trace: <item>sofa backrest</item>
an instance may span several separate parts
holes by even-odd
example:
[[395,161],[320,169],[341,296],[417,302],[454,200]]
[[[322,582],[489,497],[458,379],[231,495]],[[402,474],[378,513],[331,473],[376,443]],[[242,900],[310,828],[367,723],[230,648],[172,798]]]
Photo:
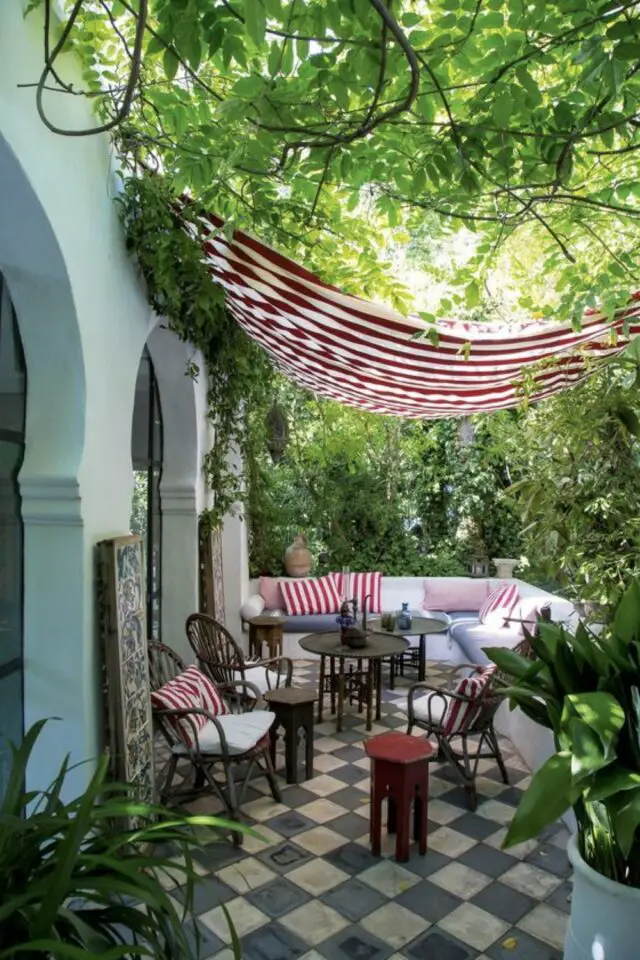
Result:
[[[394,611],[400,609],[402,603],[407,602],[412,610],[423,609],[425,581],[440,586],[449,586],[463,594],[466,585],[478,586],[478,578],[462,577],[382,577],[382,610]],[[552,620],[566,624],[570,629],[575,627],[578,617],[573,604],[569,601],[539,588],[519,578],[513,578],[517,584],[522,598],[536,597],[540,599],[540,606],[550,605]],[[489,592],[505,581],[495,578],[486,578],[481,581]],[[259,594],[259,580],[250,581],[250,595]],[[475,604],[469,607],[471,611],[476,608]],[[278,579],[293,579],[284,577]]]

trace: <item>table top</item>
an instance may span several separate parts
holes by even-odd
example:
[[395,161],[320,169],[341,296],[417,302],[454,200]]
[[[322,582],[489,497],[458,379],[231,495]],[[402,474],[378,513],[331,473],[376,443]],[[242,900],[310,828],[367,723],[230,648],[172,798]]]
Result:
[[395,762],[399,764],[408,764],[427,759],[435,753],[436,748],[429,740],[394,731],[375,736],[365,741],[365,751],[372,760],[383,760]]
[[407,648],[408,642],[403,638],[387,632],[372,632],[368,634],[368,642],[366,646],[357,648],[352,648],[341,643],[341,636],[339,631],[313,633],[299,640],[299,645],[306,651],[325,656],[348,659],[353,658],[371,659],[388,657],[400,654]]
[[447,629],[451,624],[451,620],[445,613],[440,614],[432,614],[428,616],[412,616],[412,623],[410,627],[402,631],[396,627],[393,632],[384,630],[381,625],[380,617],[376,617],[375,623],[377,631],[390,635],[401,636],[417,636],[435,633],[440,633]]
[[294,704],[313,702],[317,701],[317,693],[313,690],[290,687],[281,687],[266,691],[263,695],[263,699],[269,703],[288,704],[296,705]]
[[255,626],[267,627],[270,626],[282,626],[285,622],[285,618],[278,616],[274,616],[260,615],[249,619],[248,623]]

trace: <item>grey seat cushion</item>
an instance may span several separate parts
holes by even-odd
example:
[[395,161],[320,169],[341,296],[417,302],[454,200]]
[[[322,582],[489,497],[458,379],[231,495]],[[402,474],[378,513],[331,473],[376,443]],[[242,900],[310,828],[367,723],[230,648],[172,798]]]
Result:
[[337,612],[330,614],[306,615],[292,616],[294,615],[285,615],[286,619],[283,628],[284,633],[306,633],[330,631],[339,629],[336,622]]
[[484,665],[491,662],[484,651],[483,647],[499,646],[511,649],[524,639],[520,629],[509,627],[499,627],[482,624],[479,620],[474,621],[461,621],[454,623],[450,629],[450,636],[459,645],[468,661],[475,664]]

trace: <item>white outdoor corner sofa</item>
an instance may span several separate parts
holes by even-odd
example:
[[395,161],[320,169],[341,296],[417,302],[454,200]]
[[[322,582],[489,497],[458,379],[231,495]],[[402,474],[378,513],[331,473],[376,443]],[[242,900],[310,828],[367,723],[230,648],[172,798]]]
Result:
[[[478,592],[487,594],[506,581],[493,578],[482,579],[459,577],[382,577],[382,611],[398,611],[405,602],[416,615],[426,612],[446,613],[450,620],[450,627],[441,633],[428,635],[426,640],[427,658],[457,664],[466,662],[480,664],[489,662],[482,648],[490,646],[513,647],[523,639],[522,624],[514,621],[509,625],[479,623]],[[496,718],[496,729],[513,743],[530,770],[536,771],[555,751],[551,732],[535,724],[518,709],[510,711],[506,702],[500,709]],[[250,581],[251,596],[242,604],[241,615],[243,622],[260,614],[278,613],[284,617],[284,654],[293,658],[311,656],[299,647],[298,640],[309,633],[336,629],[336,614],[308,616],[289,616],[283,611],[267,610],[259,590],[259,580]],[[520,599],[512,617],[530,623],[535,622],[535,610],[548,609],[552,620],[573,630],[578,620],[578,614],[570,601],[547,592],[517,577],[507,582],[517,585]],[[443,604],[457,609],[438,609],[437,605],[425,606],[425,597],[453,598],[452,602]],[[464,602],[465,595],[469,597],[469,603]]]

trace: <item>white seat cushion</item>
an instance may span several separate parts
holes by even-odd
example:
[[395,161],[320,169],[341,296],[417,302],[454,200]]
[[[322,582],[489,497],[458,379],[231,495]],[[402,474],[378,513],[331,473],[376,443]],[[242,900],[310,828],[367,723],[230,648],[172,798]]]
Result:
[[[254,667],[250,667],[245,671],[244,678],[247,682],[254,684],[258,689],[260,694],[264,694],[270,687],[267,678],[267,669],[261,665]],[[276,674],[273,674],[271,687],[275,684]],[[242,694],[242,687],[236,688],[238,694]],[[253,697],[253,691],[247,690],[248,696]],[[242,679],[239,673],[235,679]]]
[[[224,732],[227,742],[229,753],[233,755],[241,755],[254,748],[268,732],[275,716],[271,711],[256,710],[251,712],[236,715],[232,714],[222,715],[217,718]],[[221,751],[220,739],[217,728],[211,721],[207,721],[203,728],[198,733],[200,751],[204,754],[220,755]],[[174,751],[178,753],[188,753],[187,747],[181,744],[174,747]]]
[[486,666],[491,662],[482,648],[494,646],[512,649],[524,639],[519,624],[517,626],[499,627],[484,624],[477,622],[457,622],[450,628],[450,635],[463,651],[468,662]]
[[[442,696],[431,694],[427,694],[423,696],[415,699],[413,704],[415,717],[421,721],[428,722],[429,718],[429,697],[433,697],[430,704],[431,710],[431,720],[433,724],[441,724],[444,715],[449,706],[450,698],[445,694]],[[408,712],[408,703],[401,708],[404,712]]]

